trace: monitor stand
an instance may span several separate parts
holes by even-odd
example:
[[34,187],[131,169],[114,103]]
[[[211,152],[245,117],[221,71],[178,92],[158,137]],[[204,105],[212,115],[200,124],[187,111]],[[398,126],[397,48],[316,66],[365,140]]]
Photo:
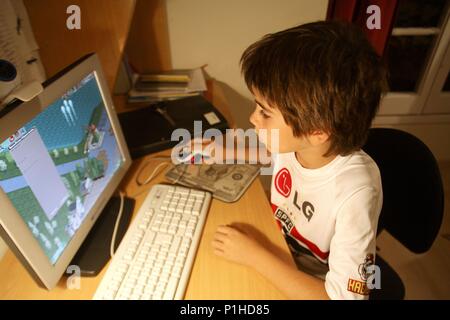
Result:
[[[120,197],[114,196],[109,201],[86,238],[70,264],[70,266],[78,266],[80,269],[80,275],[84,277],[93,277],[100,273],[111,257],[110,252],[111,241],[116,221],[120,206]],[[124,203],[122,215],[119,224],[115,241],[115,251],[119,245],[129,226],[135,203],[134,199],[124,197]],[[73,275],[73,268],[68,269],[66,275]]]

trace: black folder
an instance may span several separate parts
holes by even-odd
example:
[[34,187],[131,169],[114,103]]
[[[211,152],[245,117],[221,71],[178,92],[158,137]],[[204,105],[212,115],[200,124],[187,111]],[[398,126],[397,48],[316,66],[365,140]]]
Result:
[[[178,128],[183,128],[189,130],[193,139],[194,131],[194,121],[202,121],[202,132],[213,127],[224,133],[229,126],[223,115],[207,100],[203,96],[199,95],[170,101],[165,101],[137,110],[119,114],[119,120],[131,155],[133,159],[143,156],[147,154],[170,148],[179,143],[179,141],[171,141],[172,132]],[[214,121],[210,121],[212,116]]]

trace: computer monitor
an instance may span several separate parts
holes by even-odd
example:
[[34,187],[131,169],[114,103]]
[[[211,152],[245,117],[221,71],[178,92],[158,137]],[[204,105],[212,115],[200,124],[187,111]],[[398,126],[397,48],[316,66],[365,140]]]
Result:
[[43,92],[30,101],[7,107],[0,116],[0,234],[33,277],[41,286],[51,289],[56,285],[64,273],[131,164],[131,160],[97,55],[91,54],[79,60],[45,83]]

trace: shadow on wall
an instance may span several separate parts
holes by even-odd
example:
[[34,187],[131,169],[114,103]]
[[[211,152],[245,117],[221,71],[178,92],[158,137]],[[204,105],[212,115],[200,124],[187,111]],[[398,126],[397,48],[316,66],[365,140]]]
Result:
[[250,99],[244,96],[239,93],[234,89],[227,84],[223,82],[219,81],[215,79],[215,82],[221,90],[226,98],[226,101],[230,109],[233,118],[234,118],[237,128],[241,128],[245,130],[253,127],[250,122],[249,118],[255,107],[254,102]]

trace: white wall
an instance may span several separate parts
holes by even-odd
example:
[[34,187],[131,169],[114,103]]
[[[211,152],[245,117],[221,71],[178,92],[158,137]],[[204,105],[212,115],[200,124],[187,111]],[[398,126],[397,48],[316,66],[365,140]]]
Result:
[[220,82],[229,103],[232,112],[238,126],[246,128],[249,124],[248,117],[253,106],[252,97],[246,86],[240,73],[239,60],[244,50],[251,44],[267,33],[271,33],[304,23],[325,19],[328,0],[229,0],[225,1],[217,0],[167,0],[167,11],[172,63],[174,68],[189,68],[208,64],[206,72]]

